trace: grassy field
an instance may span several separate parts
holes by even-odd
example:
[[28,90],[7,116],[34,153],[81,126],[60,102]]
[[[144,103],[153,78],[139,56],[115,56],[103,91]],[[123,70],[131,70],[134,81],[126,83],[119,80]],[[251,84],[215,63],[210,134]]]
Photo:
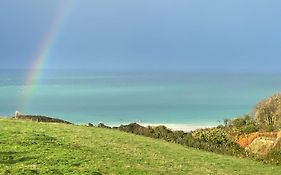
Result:
[[91,128],[83,126],[77,126],[62,124],[55,124],[39,123],[24,121],[18,121],[6,119],[0,119],[0,174],[53,174],[57,175],[62,174],[90,174],[94,175],[107,174],[202,174],[239,174],[243,175],[252,174],[259,175],[257,174],[281,175],[281,166],[265,165],[259,162],[214,154],[158,140],[107,129],[95,128]]

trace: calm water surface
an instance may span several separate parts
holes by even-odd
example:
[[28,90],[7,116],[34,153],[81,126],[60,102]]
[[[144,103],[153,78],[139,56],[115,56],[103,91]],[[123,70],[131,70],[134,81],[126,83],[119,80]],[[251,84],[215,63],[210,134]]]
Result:
[[281,74],[259,73],[195,73],[163,72],[159,73],[151,72],[117,72],[73,71],[44,71],[37,85],[27,99],[23,99],[23,95],[27,93],[26,91],[25,78],[27,71],[21,70],[0,70],[0,115],[12,115],[17,109],[26,114],[40,114],[52,116],[79,123],[91,122],[95,123],[100,122],[111,124],[134,122],[153,123],[194,124],[200,125],[209,124],[214,124],[225,118],[239,116],[250,112],[258,100],[281,90]]

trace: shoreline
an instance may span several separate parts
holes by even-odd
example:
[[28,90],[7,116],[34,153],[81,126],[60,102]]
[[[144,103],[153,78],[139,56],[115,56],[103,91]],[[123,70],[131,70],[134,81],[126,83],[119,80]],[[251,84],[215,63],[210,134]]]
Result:
[[[193,131],[197,129],[203,129],[208,128],[215,127],[219,124],[214,124],[209,123],[203,124],[197,124],[199,123],[193,124],[189,123],[189,124],[168,123],[152,123],[134,122],[129,122],[119,123],[119,122],[114,123],[98,122],[99,123],[94,123],[94,125],[99,125],[97,124],[102,123],[106,125],[107,126],[114,127],[118,127],[121,125],[127,125],[132,123],[136,123],[144,127],[148,127],[149,126],[153,127],[160,126],[164,126],[173,131],[180,131],[189,132]],[[6,116],[0,116],[0,120],[1,118],[5,119],[12,118],[10,115],[10,117]],[[72,123],[78,125],[84,124],[85,123]],[[54,119],[52,118],[51,118],[49,119]],[[38,117],[37,115],[36,117]]]
[[[214,124],[195,124],[185,124],[167,123],[148,123],[134,122],[142,126],[146,127],[150,126],[152,127],[161,126],[165,126],[173,131],[180,131],[189,132],[193,131],[197,129],[201,129],[215,127],[218,125]],[[106,125],[112,127],[119,127],[121,125],[127,125],[131,123],[121,123],[109,124],[103,123]],[[102,123],[104,122],[99,122]]]
[[203,129],[217,126],[215,125],[200,125],[184,124],[178,124],[166,123],[152,124],[148,123],[148,124],[141,123],[140,125],[145,126],[145,127],[150,126],[155,127],[153,126],[158,126],[162,125],[165,126],[173,131],[181,131],[188,132],[193,131],[197,129]]

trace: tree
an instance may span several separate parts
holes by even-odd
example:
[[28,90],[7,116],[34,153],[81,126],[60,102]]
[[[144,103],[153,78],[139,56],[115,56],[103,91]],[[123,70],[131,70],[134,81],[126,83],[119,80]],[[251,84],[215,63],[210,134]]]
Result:
[[268,128],[276,128],[281,126],[281,93],[279,93],[271,96],[266,99],[263,100],[258,103],[255,108],[254,113],[256,120],[259,125],[264,126]]

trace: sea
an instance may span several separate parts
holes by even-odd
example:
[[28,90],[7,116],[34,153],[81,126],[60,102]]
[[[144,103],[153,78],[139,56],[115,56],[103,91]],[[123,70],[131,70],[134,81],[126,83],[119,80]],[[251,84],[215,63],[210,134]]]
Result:
[[44,115],[59,118],[76,123],[92,123],[96,124],[100,122],[110,125],[114,125],[125,124],[135,122],[146,124],[166,124],[200,126],[205,126],[222,124],[224,119],[229,118],[238,117],[247,114],[251,114],[258,101],[273,94],[281,91],[281,73],[245,73],[208,72],[152,71],[105,71],[83,70],[43,70],[38,76],[38,80],[32,84],[25,84],[29,72],[33,70],[0,70],[0,116],[13,116],[18,109],[22,114]]

